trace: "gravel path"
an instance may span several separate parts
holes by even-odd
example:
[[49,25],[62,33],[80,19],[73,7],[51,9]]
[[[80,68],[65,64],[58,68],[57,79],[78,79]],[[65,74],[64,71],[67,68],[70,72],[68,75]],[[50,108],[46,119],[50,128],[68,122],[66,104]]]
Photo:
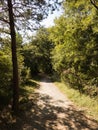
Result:
[[68,98],[60,92],[56,86],[51,82],[46,80],[47,79],[42,79],[44,80],[40,82],[41,86],[37,91],[39,93],[38,102],[37,102],[40,107],[41,111],[40,116],[40,122],[42,122],[43,129],[42,130],[75,130],[98,130],[98,122],[95,121],[86,116],[85,115],[83,111],[78,110]]
[[44,79],[40,82],[40,86],[41,85],[35,92],[31,92],[26,98],[25,96],[24,104],[22,101],[21,108],[21,109],[17,116],[12,118],[10,114],[8,112],[4,111],[2,114],[2,118],[0,118],[0,130],[98,130],[98,122],[97,122],[89,117],[85,116],[85,115],[84,111],[81,111],[77,108],[74,105],[71,101],[69,101],[67,97],[61,93],[58,89],[51,81]]

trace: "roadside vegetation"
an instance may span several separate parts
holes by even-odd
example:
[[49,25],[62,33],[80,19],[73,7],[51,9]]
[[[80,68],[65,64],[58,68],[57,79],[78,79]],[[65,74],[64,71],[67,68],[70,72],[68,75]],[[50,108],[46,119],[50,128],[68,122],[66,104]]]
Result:
[[84,110],[86,114],[87,115],[91,116],[95,119],[98,120],[98,97],[94,98],[90,98],[89,96],[82,94],[81,95],[79,91],[74,89],[70,87],[64,83],[59,82],[55,82],[56,86],[60,89],[63,94],[67,95],[68,98],[77,106],[78,106],[81,111]]

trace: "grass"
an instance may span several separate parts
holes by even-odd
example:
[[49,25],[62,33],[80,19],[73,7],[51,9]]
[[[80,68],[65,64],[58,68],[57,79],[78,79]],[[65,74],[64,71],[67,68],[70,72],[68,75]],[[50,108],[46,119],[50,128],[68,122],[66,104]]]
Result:
[[20,103],[28,102],[28,99],[30,95],[34,95],[33,94],[35,90],[35,89],[39,88],[39,84],[38,81],[31,79],[25,84],[25,85],[20,88],[20,100],[19,98]]
[[[13,113],[12,108],[11,110],[12,106],[12,93],[7,92],[9,91],[4,91],[3,88],[1,92],[0,90],[0,128],[1,128],[0,130],[3,129],[3,130],[12,128],[13,124],[15,124],[17,121],[18,119],[20,123],[20,120],[23,114],[24,117],[26,112],[31,110],[31,109],[35,104],[33,103],[36,103],[36,97],[34,93],[36,88],[40,87],[39,86],[39,85],[38,81],[30,79],[29,80],[25,85],[21,85],[19,89],[19,108],[18,113]],[[3,126],[4,128],[2,128]]]
[[[39,85],[38,81],[32,79],[28,79],[30,80],[24,85],[20,86],[19,91],[19,98],[20,96],[19,100],[20,104],[26,102],[28,102],[29,95],[33,94],[31,95],[33,95],[35,89],[39,87]],[[12,104],[12,89],[8,90],[4,89],[1,89],[0,92],[0,110],[2,110],[10,104]]]
[[56,86],[58,86],[58,87],[63,93],[67,95],[67,96],[71,101],[75,103],[76,106],[78,106],[84,110],[86,110],[84,111],[88,114],[87,115],[91,116],[95,119],[98,120],[98,98],[94,99],[96,98],[91,98],[88,96],[80,94],[78,90],[75,90],[69,87],[63,83],[59,82],[55,82]]

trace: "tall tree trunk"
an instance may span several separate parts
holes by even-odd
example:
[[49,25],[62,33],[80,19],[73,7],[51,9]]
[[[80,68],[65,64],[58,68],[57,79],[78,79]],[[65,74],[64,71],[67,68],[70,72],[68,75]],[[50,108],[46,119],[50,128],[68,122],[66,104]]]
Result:
[[18,70],[17,56],[16,45],[16,36],[14,22],[13,11],[12,0],[7,0],[9,12],[9,23],[10,21],[9,25],[10,23],[10,28],[11,40],[11,44],[12,56],[13,70],[13,100],[12,109],[15,113],[18,109],[19,104],[18,106],[19,103],[19,85]]

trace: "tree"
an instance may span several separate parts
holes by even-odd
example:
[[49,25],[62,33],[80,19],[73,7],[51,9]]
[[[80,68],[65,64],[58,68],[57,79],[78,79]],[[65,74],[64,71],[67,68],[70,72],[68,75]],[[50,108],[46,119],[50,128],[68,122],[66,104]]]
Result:
[[50,40],[49,39],[49,33],[47,29],[42,27],[42,28],[39,29],[36,34],[35,39],[34,41],[32,38],[32,46],[35,42],[35,44],[38,49],[40,56],[39,61],[38,59],[39,65],[39,70],[42,70],[42,72],[47,73],[47,74],[52,72],[51,57],[51,51],[54,47],[54,46]]
[[12,110],[14,110],[16,112],[18,109],[19,93],[19,86],[18,71],[18,64],[17,59],[16,44],[16,38],[15,27],[14,23],[13,10],[12,1],[11,0],[7,0],[9,15],[9,22],[10,28],[11,40],[12,56],[13,70],[13,101]]
[[[57,3],[57,1],[52,1],[50,0],[46,2],[47,1],[41,0],[33,0],[35,1],[29,0],[20,0],[22,1],[16,0],[1,0],[0,5],[0,27],[2,27],[0,31],[4,33],[10,34],[11,36],[11,45],[12,53],[13,71],[13,104],[12,108],[15,112],[16,111],[18,110],[19,94],[19,87],[18,70],[17,56],[16,39],[16,30],[18,31],[20,29],[24,27],[25,27],[25,30],[32,29],[30,30],[37,28],[38,22],[44,18],[45,17],[46,17],[50,8],[53,11],[55,9],[55,5],[57,8],[57,4],[53,5],[53,3]],[[35,21],[35,25],[34,23],[33,21]],[[10,27],[10,32],[9,30]],[[33,26],[34,25],[36,26]]]
[[54,69],[58,72],[63,79],[73,87],[77,89],[81,92],[87,92],[90,96],[90,92],[85,91],[88,89],[93,88],[95,87],[93,86],[98,86],[98,74],[97,70],[98,64],[97,58],[98,52],[97,50],[98,46],[97,41],[98,29],[98,21],[97,23],[98,18],[97,11],[91,5],[89,1],[85,1],[85,0],[80,1],[72,0],[74,1],[66,0],[64,4],[64,11],[65,13],[59,19],[55,20],[55,26],[50,29],[50,37],[53,42],[55,46],[55,47],[52,53],[52,61]]
[[24,57],[25,67],[26,65],[29,69],[30,67],[31,73],[32,76],[38,74],[40,72],[46,73],[49,74],[52,72],[51,57],[51,50],[52,50],[54,46],[51,41],[50,42],[48,35],[49,37],[49,34],[46,28],[41,27],[36,33],[36,35],[31,37],[31,42],[26,45],[24,45],[24,50],[23,48],[22,53]]

